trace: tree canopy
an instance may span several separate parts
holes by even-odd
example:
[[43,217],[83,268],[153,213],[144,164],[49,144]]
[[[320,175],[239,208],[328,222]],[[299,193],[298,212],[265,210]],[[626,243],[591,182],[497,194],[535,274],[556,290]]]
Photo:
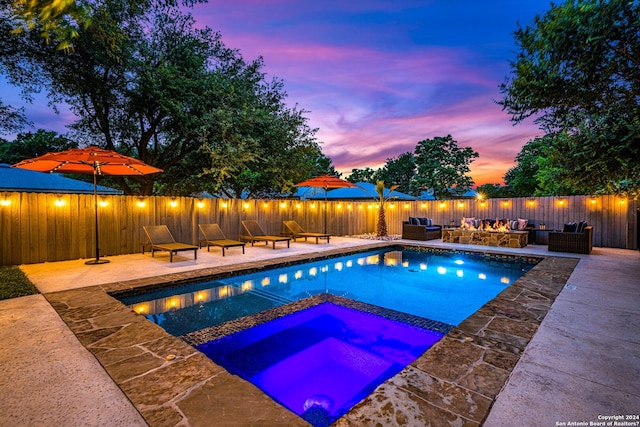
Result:
[[42,130],[34,132],[19,133],[14,140],[10,142],[0,138],[0,163],[14,164],[27,159],[37,157],[45,154],[51,152],[63,151],[72,148],[77,148],[77,143],[71,141],[55,132]]
[[79,119],[72,126],[71,139],[122,152],[165,170],[164,174],[130,178],[115,178],[126,194],[181,194],[195,190],[233,190],[234,195],[243,192],[284,191],[295,181],[305,179],[325,161],[302,109],[285,106],[286,93],[280,80],[266,81],[261,58],[246,63],[238,51],[225,47],[220,34],[208,28],[198,29],[191,15],[163,1],[108,0],[88,6],[90,25],[74,25],[77,34],[72,51],[62,51],[34,31],[12,32],[14,25],[8,10],[4,9],[0,25],[0,66],[12,84],[20,85],[27,94],[45,88],[52,103],[65,102]]
[[415,177],[416,169],[414,156],[412,152],[406,152],[395,158],[388,158],[384,167],[377,173],[377,180],[383,181],[389,185],[394,185],[398,191],[410,194],[413,192],[413,181]]
[[24,115],[24,109],[17,109],[9,105],[4,104],[0,98],[0,135],[18,131],[22,129],[28,122]]
[[354,168],[346,179],[348,181],[353,183],[362,182],[376,183],[379,172],[379,169],[375,170],[369,167],[367,167],[362,169]]
[[424,191],[431,191],[436,198],[445,198],[462,195],[473,185],[473,180],[466,174],[470,172],[469,164],[479,155],[469,147],[460,148],[449,134],[445,137],[437,137],[420,141],[415,148],[414,152],[407,152],[400,155],[396,158],[388,158],[384,167],[374,170],[370,168],[360,169],[353,169],[351,175],[346,179],[352,182],[368,182],[377,184],[380,180],[392,184],[400,191],[409,194],[418,195]]
[[586,193],[602,192],[631,194],[637,197],[640,192],[640,5],[637,1],[619,0],[570,0],[558,6],[554,5],[544,16],[537,16],[531,25],[518,28],[514,34],[519,51],[515,60],[511,62],[512,74],[500,87],[503,99],[499,102],[517,124],[531,116],[547,134],[548,148],[546,159],[545,172],[553,171],[554,178],[575,191]]
[[505,183],[512,194],[517,197],[538,196],[567,195],[577,194],[580,192],[559,177],[563,174],[561,168],[551,162],[549,156],[553,149],[554,140],[552,136],[546,135],[527,142],[516,158],[517,164],[508,171],[504,176]]
[[448,197],[452,195],[460,195],[473,185],[473,180],[467,175],[470,171],[470,163],[480,155],[469,147],[460,148],[450,134],[445,137],[437,137],[420,141],[415,150],[415,160],[417,172],[414,182],[415,188],[422,190],[431,190],[436,198]]

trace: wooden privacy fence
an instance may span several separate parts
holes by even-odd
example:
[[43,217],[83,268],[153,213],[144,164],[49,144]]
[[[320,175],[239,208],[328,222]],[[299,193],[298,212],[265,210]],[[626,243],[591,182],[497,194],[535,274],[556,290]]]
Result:
[[[357,235],[375,232],[378,215],[377,205],[374,200],[362,202],[328,201],[208,199],[120,196],[99,197],[99,242],[101,257],[140,252],[145,239],[142,226],[147,225],[166,224],[178,242],[197,244],[199,237],[197,223],[219,223],[228,238],[237,238],[241,231],[240,221],[244,219],[256,219],[270,235],[283,232],[282,221],[293,219],[308,231],[323,231],[325,211],[328,233],[335,235]],[[411,216],[433,218],[435,224],[449,225],[451,221],[458,225],[462,217],[528,219],[538,224],[544,221],[547,229],[559,229],[565,222],[585,220],[594,227],[594,246],[634,249],[638,248],[638,201],[624,199],[616,196],[571,196],[567,197],[551,197],[474,200],[418,201],[389,201],[385,207],[389,234],[401,234],[401,222]],[[0,198],[0,265],[14,265],[95,257],[95,214],[92,195],[36,193],[1,193]]]

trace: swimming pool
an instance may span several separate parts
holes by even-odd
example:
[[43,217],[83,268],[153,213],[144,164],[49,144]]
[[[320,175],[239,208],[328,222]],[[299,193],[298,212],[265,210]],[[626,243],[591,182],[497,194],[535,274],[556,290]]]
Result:
[[377,386],[403,369],[442,337],[443,333],[420,328],[326,302],[196,347],[228,371],[249,381],[316,427],[327,426],[349,411],[351,407],[370,394]]
[[173,335],[178,336],[307,298],[316,294],[326,293],[456,326],[533,267],[537,259],[465,252],[394,247],[272,269],[122,298],[121,301],[163,328]]

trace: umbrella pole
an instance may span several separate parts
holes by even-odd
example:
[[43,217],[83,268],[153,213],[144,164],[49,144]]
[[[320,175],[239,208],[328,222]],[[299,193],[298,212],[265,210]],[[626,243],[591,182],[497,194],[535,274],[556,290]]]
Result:
[[329,189],[325,188],[325,196],[324,215],[324,234],[327,234],[327,190]]
[[95,242],[96,258],[85,262],[86,265],[93,265],[109,263],[109,260],[101,259],[99,257],[99,241],[98,218],[98,211],[97,188],[97,169],[94,165],[94,199],[95,221]]

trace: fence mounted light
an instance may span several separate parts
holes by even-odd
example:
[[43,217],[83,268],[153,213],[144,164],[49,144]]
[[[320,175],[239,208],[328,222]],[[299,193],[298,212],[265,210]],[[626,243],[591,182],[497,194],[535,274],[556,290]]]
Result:
[[286,202],[281,202],[280,204],[280,208],[282,209],[286,208]]
[[203,208],[205,206],[203,198],[198,198],[197,204],[196,204],[198,208]]
[[178,206],[178,202],[176,198],[174,197],[172,197],[169,204],[172,207],[176,207]]
[[244,202],[243,204],[243,208],[246,210],[247,208],[248,210],[250,206],[248,202]]
[[138,199],[136,203],[137,206],[141,208],[146,206],[146,201],[144,197],[138,197]]
[[0,206],[9,206],[11,205],[11,201],[6,193],[3,193],[1,197],[0,198]]
[[533,199],[529,199],[528,201],[528,205],[530,206],[534,206],[535,204],[535,199],[531,198]]
[[228,207],[228,203],[227,200],[223,200],[221,203],[221,207],[223,208],[227,208]]
[[100,201],[99,202],[99,206],[103,207],[107,207],[109,204],[108,200],[105,197],[101,197]]
[[440,208],[443,209],[446,207],[446,203],[444,202],[440,202],[439,205]]
[[427,204],[423,202],[421,205],[421,206],[423,209],[427,207]]
[[61,195],[56,195],[55,203],[54,201],[55,206],[60,207],[64,206],[66,204],[65,201]]

